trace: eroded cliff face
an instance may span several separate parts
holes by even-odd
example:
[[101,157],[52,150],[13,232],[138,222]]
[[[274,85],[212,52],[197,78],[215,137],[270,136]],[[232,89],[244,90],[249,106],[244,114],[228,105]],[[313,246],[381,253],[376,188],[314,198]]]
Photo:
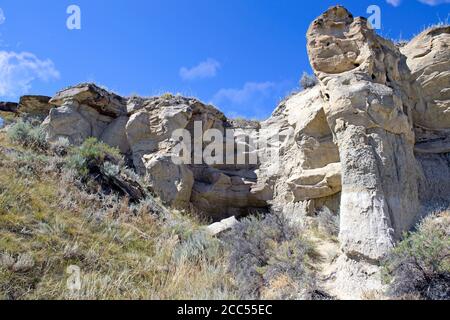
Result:
[[[92,84],[82,84],[62,90],[49,101],[55,106],[43,124],[49,141],[55,142],[62,138],[68,139],[70,143],[80,144],[89,137],[94,137],[114,147],[119,148],[122,153],[129,155],[138,174],[145,176],[152,191],[166,204],[179,209],[192,209],[215,220],[233,216],[245,215],[250,209],[267,207],[265,189],[257,186],[257,176],[255,171],[258,166],[244,163],[240,165],[208,165],[202,160],[196,163],[193,155],[190,163],[177,163],[173,162],[174,151],[179,141],[174,140],[173,133],[185,129],[194,155],[194,139],[204,139],[203,134],[212,129],[226,140],[226,128],[236,128],[231,121],[227,120],[222,112],[195,99],[169,95],[165,95],[161,97],[143,98],[138,97],[124,98],[109,92]],[[207,141],[200,141],[200,154],[208,146]]]
[[401,48],[401,52],[407,57],[407,64],[411,71],[412,81],[417,84],[423,103],[417,104],[413,110],[414,125],[416,136],[416,143],[415,147],[416,157],[421,164],[423,175],[420,185],[419,195],[422,202],[431,206],[439,202],[446,202],[450,197],[450,91],[450,26],[441,26],[426,30],[413,39],[405,46]]
[[431,129],[449,129],[450,117],[450,32],[450,26],[442,26],[430,29],[421,33],[400,49],[402,53],[407,59],[407,64],[411,73],[411,81],[419,84],[420,90],[420,96],[425,102],[421,104],[417,104],[413,110],[414,124],[419,127],[423,127]]
[[[218,109],[192,98],[168,95],[153,98],[121,97],[91,84],[83,84],[63,90],[50,100],[39,103],[38,111],[52,108],[43,124],[50,142],[65,138],[74,144],[81,144],[87,137],[95,137],[117,148],[130,157],[138,173],[145,176],[151,190],[167,204],[177,208],[199,211],[215,220],[248,214],[254,209],[273,208],[297,222],[325,207],[340,216],[340,254],[329,276],[339,297],[356,299],[369,290],[381,289],[378,263],[400,238],[403,232],[409,230],[421,216],[422,206],[450,199],[450,29],[446,27],[433,28],[422,33],[400,49],[390,41],[382,38],[369,28],[366,19],[353,17],[345,8],[338,6],[329,9],[312,23],[307,33],[308,52],[312,67],[319,81],[318,86],[293,95],[280,104],[269,119],[260,123],[237,123],[228,119]],[[245,148],[246,158],[255,153],[260,156],[256,163],[245,162],[238,164],[208,164],[203,161],[179,164],[172,161],[179,142],[173,139],[172,132],[185,128],[195,145],[196,129],[202,134],[211,129],[222,138],[224,156],[237,157],[238,148],[227,154],[226,145],[231,141],[226,130],[230,129],[252,129],[249,139],[260,138],[269,142],[262,148],[251,149],[248,139],[231,142]],[[204,151],[213,138],[200,141],[200,151]],[[262,156],[269,150],[276,152],[277,157]],[[195,158],[194,147],[187,158]]]
[[263,178],[273,184],[274,196],[271,204],[289,215],[310,214],[324,206],[340,214],[340,232],[339,239],[342,252],[330,274],[334,288],[342,298],[358,298],[366,292],[383,288],[379,276],[379,262],[407,230],[419,220],[424,211],[424,206],[435,206],[440,202],[448,203],[450,199],[449,124],[449,108],[450,36],[448,27],[439,27],[427,30],[400,49],[390,41],[380,37],[371,29],[364,18],[354,18],[345,8],[338,6],[330,9],[312,23],[307,34],[308,51],[312,67],[319,81],[319,86],[293,96],[281,104],[269,120],[263,122],[262,126],[277,127],[283,132],[280,153],[284,166],[275,178]]
[[[336,212],[339,210],[340,193],[342,188],[341,179],[341,168],[339,152],[326,118],[324,110],[324,102],[322,98],[320,88],[316,87],[296,94],[283,101],[268,120],[262,122],[261,126],[269,132],[274,131],[279,132],[280,144],[279,150],[280,166],[276,173],[266,176],[267,170],[262,170],[258,178],[260,182],[269,186],[273,193],[270,204],[287,215],[294,221],[305,218],[301,215],[313,215],[316,209],[326,206]],[[262,167],[270,166],[270,163],[262,163]]]
[[341,220],[340,240],[345,253],[350,256],[361,256],[368,259],[377,260],[383,257],[392,247],[403,231],[408,229],[415,221],[419,210],[418,191],[418,168],[414,155],[415,138],[411,113],[418,98],[414,96],[415,91],[410,88],[410,73],[404,57],[393,43],[379,37],[369,28],[366,20],[362,18],[354,18],[344,7],[334,7],[315,20],[308,31],[308,50],[313,68],[319,80],[323,97],[325,114],[338,146],[342,168],[342,193],[340,210]]

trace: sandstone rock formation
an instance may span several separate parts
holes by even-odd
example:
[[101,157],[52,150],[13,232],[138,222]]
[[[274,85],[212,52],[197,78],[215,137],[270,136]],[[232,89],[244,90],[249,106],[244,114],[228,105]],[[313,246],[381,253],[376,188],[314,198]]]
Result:
[[340,242],[344,255],[337,260],[335,270],[335,285],[344,297],[360,297],[363,291],[381,289],[378,261],[393,247],[404,231],[409,230],[420,217],[422,205],[450,200],[449,123],[447,119],[449,107],[447,79],[450,59],[448,26],[425,31],[400,50],[393,43],[380,37],[369,28],[365,18],[355,18],[345,9],[339,6],[330,9],[313,22],[307,34],[310,59],[320,85],[295,95],[281,103],[270,119],[262,123],[262,128],[278,128],[281,140],[280,155],[283,165],[277,175],[259,176],[259,180],[271,185],[274,193],[270,204],[297,220],[300,213],[313,214],[316,209],[325,206],[340,214]]
[[[47,133],[49,141],[55,141],[61,138],[67,138],[72,144],[81,144],[87,137],[95,137],[100,139],[105,129],[108,136],[108,132],[107,128],[110,125],[117,129],[117,123],[112,120],[126,114],[126,102],[123,98],[91,84],[80,84],[80,85],[62,90],[48,102],[57,108],[51,109],[49,115],[44,123]],[[114,141],[115,146],[122,146],[119,136]]]
[[[61,91],[48,102],[54,106],[43,124],[50,142],[66,137],[72,144],[81,144],[87,137],[95,137],[117,148],[131,159],[137,172],[145,176],[149,188],[165,203],[177,208],[198,211],[216,221],[234,216],[238,217],[269,206],[298,221],[324,207],[340,215],[340,242],[342,253],[336,263],[335,282],[344,297],[360,297],[365,291],[381,288],[378,263],[400,238],[403,232],[409,230],[420,217],[422,206],[439,201],[450,201],[450,40],[450,28],[439,27],[426,30],[402,48],[377,35],[364,18],[354,18],[344,7],[338,6],[329,9],[312,23],[307,34],[308,53],[314,71],[319,81],[317,86],[291,96],[281,102],[270,118],[262,122],[228,120],[218,109],[192,98],[169,95],[147,98],[136,97],[124,98],[91,84],[81,84]],[[228,151],[227,146],[243,147],[245,159],[242,163],[208,163],[194,151],[206,151],[214,140],[214,146],[226,150],[218,157],[237,159],[239,147]],[[181,138],[192,147],[179,155],[180,140],[173,138],[173,133],[184,128],[188,135]],[[228,229],[233,218],[211,226],[212,234]],[[257,139],[267,142],[264,146],[253,146],[250,142]],[[227,129],[235,129],[237,136],[229,137]],[[173,162],[180,157],[190,160],[186,163]],[[257,163],[248,160],[255,155],[259,155]],[[210,129],[211,136],[202,136]]]
[[331,9],[315,20],[308,31],[308,50],[312,66],[320,82],[323,97],[325,101],[324,110],[339,149],[342,166],[341,228],[340,239],[344,251],[351,256],[362,256],[368,259],[378,260],[390,250],[395,242],[415,221],[419,208],[417,185],[418,169],[413,151],[415,141],[411,113],[414,106],[411,102],[415,100],[409,87],[410,75],[405,58],[394,44],[376,35],[364,18],[354,18],[345,8],[337,6]]
[[17,111],[22,114],[26,114],[30,116],[47,117],[52,106],[49,102],[51,98],[46,96],[30,95],[21,97],[19,102]]
[[421,96],[426,102],[421,105],[417,105],[414,109],[414,122],[417,126],[434,129],[449,129],[450,119],[450,26],[439,26],[441,27],[432,28],[421,33],[407,44],[401,48],[401,52],[407,57],[407,64],[411,71],[412,76],[411,81],[416,82],[420,85],[421,92]]
[[[91,84],[80,84],[57,93],[50,101],[55,106],[43,124],[49,141],[56,141],[61,138],[67,138],[72,144],[81,144],[87,137],[94,137],[119,149],[122,153],[130,156],[138,173],[146,176],[150,189],[167,204],[180,209],[193,208],[215,220],[234,215],[245,214],[250,208],[263,208],[268,205],[264,197],[265,188],[258,189],[255,167],[245,165],[206,165],[202,159],[196,163],[194,157],[186,164],[176,164],[172,161],[178,141],[173,140],[172,134],[178,130],[186,129],[189,134],[189,144],[194,146],[197,130],[201,140],[204,132],[210,129],[214,129],[223,136],[226,144],[226,129],[233,126],[220,111],[195,99],[169,95],[159,97],[145,98],[133,97],[126,99]],[[208,143],[200,141],[201,152]]]
[[[338,148],[335,143],[323,109],[324,103],[320,93],[320,87],[316,87],[294,95],[290,97],[281,103],[270,118],[261,124],[266,132],[279,132],[280,146],[279,144],[280,167],[276,174],[264,175],[270,170],[261,170],[258,179],[261,184],[266,184],[273,193],[270,203],[274,206],[278,207],[286,214],[294,219],[302,212],[313,214],[314,210],[326,205],[331,209],[338,211],[339,207],[341,184],[340,160]],[[262,164],[262,168],[272,165],[271,161],[267,161]]]
[[0,102],[0,111],[19,113],[25,115],[35,117],[46,118],[53,106],[49,104],[50,97],[45,96],[33,95],[27,95],[21,97],[19,103],[11,102]]
[[407,63],[411,71],[413,81],[419,84],[420,95],[425,102],[416,106],[413,113],[416,136],[416,143],[415,147],[416,157],[421,164],[423,174],[419,193],[421,201],[430,205],[450,199],[450,163],[449,159],[450,143],[450,26],[439,26],[424,31],[412,40],[405,46],[401,48],[401,52],[407,57]]

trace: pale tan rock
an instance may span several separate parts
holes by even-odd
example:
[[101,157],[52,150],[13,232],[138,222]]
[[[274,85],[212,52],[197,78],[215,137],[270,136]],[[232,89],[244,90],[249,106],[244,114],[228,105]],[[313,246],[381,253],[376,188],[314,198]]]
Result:
[[[404,231],[409,230],[419,217],[420,205],[450,200],[450,70],[450,29],[446,27],[433,28],[424,32],[400,49],[371,30],[366,19],[353,17],[345,8],[338,6],[330,9],[312,23],[307,35],[308,52],[313,69],[319,81],[317,86],[292,95],[280,104],[269,119],[263,122],[228,120],[218,109],[194,99],[166,94],[160,97],[146,98],[134,97],[125,99],[91,84],[83,84],[60,91],[51,101],[57,108],[52,109],[44,123],[49,141],[68,138],[71,143],[79,144],[89,137],[96,137],[130,155],[138,173],[145,176],[153,193],[168,205],[182,209],[195,209],[215,221],[233,216],[207,228],[214,235],[230,229],[236,222],[235,218],[268,207],[287,216],[294,223],[305,225],[318,209],[325,207],[340,214],[340,246],[343,252],[332,267],[333,288],[339,298],[361,298],[382,291],[379,262],[393,247]],[[175,129],[187,129],[194,140],[194,121],[201,121],[201,133],[214,128],[227,140],[226,129],[239,128],[238,138],[262,138],[269,144],[246,152],[247,156],[256,154],[260,156],[258,164],[246,162],[239,164],[173,163],[172,158],[176,142],[170,137]],[[236,145],[249,147],[249,143],[242,139]],[[234,150],[225,152],[225,156],[237,156]],[[208,145],[203,140],[202,151]],[[248,135],[247,129],[257,130]]]
[[[301,212],[305,211],[310,214],[330,200],[334,195],[339,199],[340,184],[340,173],[333,169],[339,166],[340,161],[338,147],[334,142],[332,133],[325,116],[324,107],[325,103],[321,95],[320,86],[315,87],[293,95],[281,103],[269,119],[261,123],[261,128],[269,132],[279,132],[280,143],[279,148],[279,170],[275,175],[267,169],[273,164],[273,159],[269,158],[262,164],[258,171],[258,183],[266,189],[266,198],[272,205],[280,207],[283,212],[291,217],[296,212]],[[301,183],[301,177],[308,177],[309,173],[319,172],[317,180],[313,182]],[[337,211],[339,205],[334,203],[332,207]],[[327,183],[327,179],[332,183],[332,187]],[[328,170],[331,174],[326,178]],[[271,200],[268,192],[272,193]]]
[[420,87],[421,91],[421,97],[424,99],[425,103],[417,105],[414,109],[414,122],[419,125],[434,129],[450,129],[450,26],[442,26],[428,29],[417,36],[405,46],[401,48],[401,52],[407,57],[407,62],[412,74],[412,81],[416,82]]
[[324,106],[326,116],[339,148],[339,153],[342,166],[342,182],[340,239],[342,248],[347,255],[374,260],[382,258],[392,247],[401,234],[412,226],[419,212],[418,189],[418,169],[413,151],[415,139],[410,113],[414,99],[410,86],[410,74],[405,62],[405,58],[392,43],[379,37],[369,28],[365,19],[353,17],[345,8],[338,6],[330,9],[312,23],[307,35],[310,59],[321,86],[323,97],[327,102]]
[[448,156],[450,149],[450,40],[450,26],[437,26],[426,30],[417,36],[401,49],[402,53],[407,57],[407,63],[412,73],[412,80],[418,85],[420,94],[423,99],[423,103],[418,103],[414,109],[414,121],[416,136],[415,153],[421,165],[423,174],[419,185],[420,189],[420,198],[425,207],[432,207],[439,203],[446,203],[450,197],[450,164]]
[[50,103],[57,106],[60,106],[64,104],[65,100],[69,99],[77,101],[80,104],[85,104],[95,109],[100,113],[112,117],[117,117],[126,114],[126,103],[125,99],[117,95],[90,83],[80,84],[76,86],[70,87],[59,92],[50,100]]
[[[43,124],[48,138],[50,142],[56,141],[60,138],[67,138],[73,144],[81,144],[86,138],[93,137],[101,139],[105,130],[113,123],[111,128],[105,134],[105,139],[111,145],[127,150],[126,142],[124,139],[123,132],[117,137],[117,141],[113,141],[115,138],[113,132],[118,130],[121,124],[125,123],[126,115],[126,111],[125,100],[119,96],[100,88],[93,84],[81,84],[63,90],[57,93],[49,102],[53,108],[46,119]],[[118,118],[121,120],[113,121]]]
[[330,280],[328,285],[332,294],[341,300],[363,300],[372,299],[375,297],[378,299],[383,299],[387,288],[384,283],[383,285],[381,271],[378,266],[363,260],[354,260],[343,254],[337,258],[332,267]]
[[184,208],[188,207],[190,201],[194,180],[194,176],[191,170],[185,165],[176,165],[169,156],[145,156],[146,178],[153,192],[160,197],[165,204],[178,208]]
[[158,151],[158,143],[164,138],[158,136],[157,132],[152,131],[152,127],[154,127],[158,124],[159,118],[145,111],[141,111],[132,115],[126,125],[126,132],[127,138],[132,154],[134,165],[138,173],[145,174],[145,165],[143,161],[143,156]]
[[82,115],[78,112],[79,108],[79,104],[75,101],[67,101],[60,107],[51,109],[49,115],[42,124],[46,132],[47,138],[50,142],[55,142],[62,138],[67,138],[71,144],[79,145],[93,134],[90,122]]
[[207,232],[212,236],[217,236],[221,234],[234,228],[239,222],[236,218],[236,217],[232,216],[232,217],[222,220],[219,222],[214,223],[210,225],[206,228]]
[[301,174],[295,175],[289,178],[287,182],[293,193],[296,201],[302,201],[328,197],[338,193],[341,191],[341,163],[334,163],[328,165],[325,167],[317,169],[304,170]]
[[[135,96],[132,97],[130,97],[127,101],[127,114],[130,115],[131,115],[143,109],[145,104],[146,105],[150,101],[143,98]],[[149,100],[155,100],[156,98],[152,99]]]
[[126,126],[129,120],[128,116],[121,116],[110,123],[104,130],[101,135],[100,140],[111,146],[120,149],[121,153],[126,154],[130,151],[130,147],[127,136],[126,131]]
[[[225,135],[226,120],[223,114],[217,110],[194,99],[170,96],[166,96],[155,99],[148,100],[131,116],[126,126],[126,131],[135,166],[141,174],[146,174],[156,194],[169,204],[177,203],[177,207],[187,207],[191,204],[198,210],[207,214],[210,218],[217,220],[232,215],[241,213],[251,207],[267,207],[266,198],[270,197],[265,185],[256,185],[257,178],[255,172],[246,165],[242,166],[228,165],[213,165],[209,166],[204,163],[194,163],[194,158],[189,165],[168,164],[177,141],[172,141],[172,133],[176,130],[185,129],[190,133],[192,149],[195,139],[194,123],[199,121],[202,130],[199,135],[209,129],[216,129],[221,135]],[[186,176],[186,170],[193,173],[193,186],[189,178],[179,178]],[[188,183],[181,196],[176,196],[175,193],[180,194],[179,190],[184,183]],[[160,172],[163,170],[172,170],[173,174],[169,172],[165,175]],[[202,148],[206,147],[207,143],[203,142]]]

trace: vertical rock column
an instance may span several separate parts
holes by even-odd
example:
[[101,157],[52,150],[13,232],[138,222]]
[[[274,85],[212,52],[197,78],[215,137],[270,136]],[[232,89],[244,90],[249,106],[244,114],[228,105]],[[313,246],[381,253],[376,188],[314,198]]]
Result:
[[372,261],[377,261],[391,248],[400,235],[414,223],[419,207],[417,189],[417,167],[413,152],[414,144],[414,136],[410,111],[412,97],[408,86],[410,73],[406,66],[405,59],[392,43],[379,37],[369,28],[366,20],[362,18],[354,18],[345,8],[338,6],[330,9],[314,21],[308,31],[308,52],[312,66],[320,82],[323,97],[327,102],[324,106],[326,117],[338,145],[342,167],[342,186],[340,239],[343,251],[350,257]]

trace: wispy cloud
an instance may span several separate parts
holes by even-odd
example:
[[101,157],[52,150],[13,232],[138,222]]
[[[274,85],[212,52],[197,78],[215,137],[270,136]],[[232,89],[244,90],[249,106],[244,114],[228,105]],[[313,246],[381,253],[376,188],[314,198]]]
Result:
[[2,9],[1,7],[0,10],[0,25],[4,23],[6,19],[6,18]]
[[401,0],[387,0],[387,3],[393,5],[395,7],[399,6],[401,4]]
[[[450,3],[450,0],[417,0],[420,2],[427,5],[434,6],[442,4]],[[402,3],[402,0],[386,0],[387,3],[397,7]]]
[[425,4],[433,6],[447,3],[450,3],[450,0],[418,0],[421,2]]
[[0,96],[9,97],[16,97],[27,93],[30,89],[33,81],[37,80],[46,81],[54,79],[58,79],[60,75],[53,62],[49,59],[41,60],[32,53],[26,52],[16,52],[0,51]]
[[213,97],[211,103],[217,106],[224,111],[228,116],[241,115],[248,117],[261,119],[266,117],[274,107],[274,102],[277,98],[277,96],[285,85],[268,81],[266,82],[247,82],[240,88],[224,88],[219,90]]
[[183,80],[194,80],[199,79],[212,78],[216,76],[218,70],[221,66],[219,62],[214,59],[210,58],[205,61],[201,62],[197,65],[191,68],[183,67],[180,70],[180,75]]
[[271,82],[263,82],[259,83],[251,82],[246,82],[243,88],[237,89],[222,89],[217,92],[214,97],[212,101],[224,102],[222,101],[227,101],[232,103],[241,105],[248,102],[257,95],[266,95],[271,89],[275,87],[275,83]]

